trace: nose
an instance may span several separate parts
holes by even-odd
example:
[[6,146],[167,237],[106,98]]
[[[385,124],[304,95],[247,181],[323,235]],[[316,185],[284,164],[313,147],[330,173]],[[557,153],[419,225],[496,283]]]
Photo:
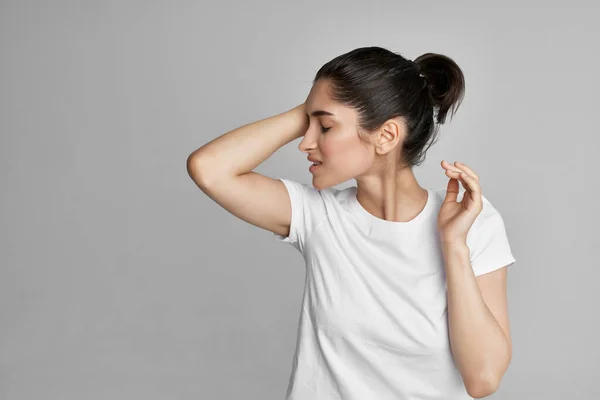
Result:
[[310,148],[310,149],[308,147],[310,143],[309,142],[309,138],[308,140],[306,134],[301,141],[298,146],[298,148],[301,152],[308,153],[309,150],[315,148],[314,147],[314,143]]

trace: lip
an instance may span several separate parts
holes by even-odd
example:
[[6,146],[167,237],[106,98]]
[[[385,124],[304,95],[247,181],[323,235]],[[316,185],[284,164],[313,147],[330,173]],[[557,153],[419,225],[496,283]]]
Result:
[[313,157],[309,156],[308,158],[307,156],[308,161],[315,162],[322,162],[322,161]]
[[309,172],[313,173],[317,170],[322,166],[322,164],[316,165],[315,166],[314,164],[309,166]]

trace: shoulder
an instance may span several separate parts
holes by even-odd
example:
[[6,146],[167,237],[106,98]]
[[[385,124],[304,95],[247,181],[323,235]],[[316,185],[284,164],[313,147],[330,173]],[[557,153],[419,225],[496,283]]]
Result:
[[333,218],[332,215],[337,215],[336,211],[337,195],[341,192],[335,188],[318,189],[309,184],[283,178],[278,178],[284,183],[289,195],[291,206],[291,214],[289,235],[286,237],[275,234],[275,237],[279,240],[290,243],[300,251],[303,252],[307,241],[312,232],[322,223]]

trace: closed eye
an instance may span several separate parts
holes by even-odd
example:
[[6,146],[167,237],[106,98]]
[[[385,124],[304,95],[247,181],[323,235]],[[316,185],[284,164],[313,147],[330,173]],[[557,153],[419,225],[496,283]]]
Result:
[[321,126],[321,132],[324,133],[325,133],[331,129],[330,127],[326,128],[326,127]]

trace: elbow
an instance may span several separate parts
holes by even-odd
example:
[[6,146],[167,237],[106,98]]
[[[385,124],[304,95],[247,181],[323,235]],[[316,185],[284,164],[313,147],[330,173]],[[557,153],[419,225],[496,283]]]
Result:
[[495,374],[481,374],[478,378],[469,379],[464,381],[466,390],[469,395],[474,398],[481,398],[486,397],[496,392],[499,387],[501,379],[501,375]]
[[469,395],[474,398],[483,398],[489,396],[495,392],[496,392],[499,386],[498,382],[484,381],[480,381],[466,385],[466,390]]
[[187,171],[191,178],[195,173],[196,167],[197,161],[196,163],[197,156],[196,158],[195,152],[192,152],[187,158],[186,163],[186,167]]
[[463,379],[467,393],[474,398],[481,398],[489,396],[497,391],[500,385],[502,378],[510,363],[511,356],[510,354],[501,366],[496,365],[481,369],[476,373],[469,374],[467,378],[463,375]]
[[205,170],[202,166],[202,162],[201,162],[197,153],[193,151],[188,157],[186,161],[186,166],[187,172],[191,179],[200,187],[204,187],[206,183]]

